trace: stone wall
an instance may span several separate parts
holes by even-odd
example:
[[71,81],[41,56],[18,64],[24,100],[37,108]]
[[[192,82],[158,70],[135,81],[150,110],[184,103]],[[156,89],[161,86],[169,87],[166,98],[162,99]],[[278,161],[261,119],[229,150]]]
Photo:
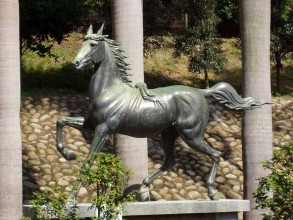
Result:
[[[67,97],[23,98],[21,109],[21,118],[23,153],[23,173],[24,199],[28,200],[34,191],[39,189],[43,190],[58,185],[68,191],[76,179],[74,175],[80,168],[87,155],[91,138],[91,134],[82,133],[76,129],[65,127],[64,132],[65,144],[76,152],[79,160],[73,161],[67,161],[57,152],[55,139],[56,133],[56,121],[61,115],[68,116],[85,116],[87,107],[87,99],[82,96],[65,96]],[[205,139],[212,146],[223,153],[216,179],[216,183],[220,193],[220,198],[235,199],[241,199],[243,194],[243,173],[241,135],[241,114],[227,109],[211,102],[210,104],[211,114],[210,120],[205,133]],[[153,200],[174,200],[197,199],[208,199],[205,180],[210,168],[211,159],[190,149],[182,140],[178,139],[175,146],[177,162],[175,166],[153,182],[151,186],[151,196]],[[274,98],[273,110],[274,148],[281,147],[293,138],[293,100],[288,98]],[[160,135],[148,139],[149,153],[149,172],[160,167],[163,162],[164,154],[159,145]],[[82,187],[79,193],[79,202],[88,202],[92,193],[87,189]],[[112,137],[104,151],[115,153]]]

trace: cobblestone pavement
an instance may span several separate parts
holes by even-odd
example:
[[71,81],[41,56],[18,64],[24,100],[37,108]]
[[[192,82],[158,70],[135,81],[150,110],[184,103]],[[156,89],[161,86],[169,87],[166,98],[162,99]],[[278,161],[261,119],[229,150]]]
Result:
[[[87,98],[80,96],[65,96],[63,97],[23,98],[21,110],[22,143],[23,151],[23,174],[24,200],[31,198],[33,192],[39,189],[44,190],[57,185],[69,191],[76,178],[73,174],[79,170],[88,152],[91,134],[85,134],[73,128],[64,127],[64,143],[78,154],[78,159],[74,161],[67,161],[56,151],[56,121],[61,116],[85,116],[87,107]],[[205,140],[212,146],[223,153],[219,168],[216,177],[216,183],[222,199],[242,199],[243,193],[243,172],[241,134],[241,113],[230,111],[221,106],[210,103],[211,115],[205,134]],[[177,162],[175,166],[154,181],[151,185],[151,199],[156,200],[208,199],[205,180],[210,169],[210,159],[205,156],[190,149],[182,140],[178,139],[175,146]],[[293,99],[274,99],[273,110],[274,147],[278,149],[293,138]],[[159,135],[148,139],[148,155],[149,172],[160,167],[163,162],[164,154],[159,144],[160,140]],[[93,193],[88,189],[82,187],[77,198],[81,202],[87,202]],[[104,151],[115,153],[112,136]]]

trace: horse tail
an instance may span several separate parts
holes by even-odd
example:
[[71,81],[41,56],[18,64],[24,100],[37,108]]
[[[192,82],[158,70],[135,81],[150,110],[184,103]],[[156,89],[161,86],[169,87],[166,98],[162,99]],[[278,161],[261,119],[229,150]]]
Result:
[[231,85],[227,83],[221,82],[208,89],[204,89],[200,90],[206,98],[212,97],[229,108],[235,110],[249,110],[254,109],[265,104],[271,104],[271,103],[264,101],[258,101],[251,97],[243,98],[241,97]]

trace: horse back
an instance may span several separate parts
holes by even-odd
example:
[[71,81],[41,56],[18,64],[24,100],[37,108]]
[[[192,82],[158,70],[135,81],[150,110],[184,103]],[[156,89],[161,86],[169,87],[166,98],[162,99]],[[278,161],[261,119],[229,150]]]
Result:
[[118,132],[119,133],[137,137],[144,137],[151,136],[171,126],[179,126],[184,123],[188,126],[188,123],[192,125],[201,121],[203,116],[206,121],[208,113],[208,109],[206,101],[200,90],[186,86],[172,86],[160,88],[150,90],[151,93],[155,95],[155,98],[159,101],[155,102],[148,100],[144,100],[138,90],[135,94],[129,104],[119,127]]

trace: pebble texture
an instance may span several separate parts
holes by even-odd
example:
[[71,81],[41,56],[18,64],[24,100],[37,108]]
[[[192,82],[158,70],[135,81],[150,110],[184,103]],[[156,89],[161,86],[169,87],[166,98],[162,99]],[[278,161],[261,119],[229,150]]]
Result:
[[[39,189],[44,190],[58,185],[68,191],[76,179],[74,175],[80,168],[87,155],[92,134],[83,133],[73,128],[64,127],[64,143],[78,154],[78,159],[74,161],[67,161],[57,152],[55,139],[56,135],[56,121],[61,116],[85,116],[88,103],[87,98],[80,96],[67,96],[63,97],[51,97],[35,98],[27,97],[22,99],[21,114],[22,142],[23,154],[23,176],[24,200],[30,199],[33,192]],[[220,194],[220,199],[242,199],[243,193],[243,172],[241,134],[241,113],[231,111],[217,104],[210,103],[210,120],[204,135],[207,142],[216,149],[223,153],[215,181]],[[186,200],[209,199],[205,181],[210,168],[211,160],[206,156],[193,151],[179,138],[175,145],[177,163],[174,167],[155,180],[151,185],[151,199],[156,200]],[[274,99],[273,110],[274,147],[278,149],[293,138],[293,99]],[[148,155],[149,173],[163,165],[164,153],[160,146],[160,135],[148,139]],[[79,202],[88,202],[92,194],[90,190],[82,187],[78,195]],[[103,151],[115,153],[112,137]]]

